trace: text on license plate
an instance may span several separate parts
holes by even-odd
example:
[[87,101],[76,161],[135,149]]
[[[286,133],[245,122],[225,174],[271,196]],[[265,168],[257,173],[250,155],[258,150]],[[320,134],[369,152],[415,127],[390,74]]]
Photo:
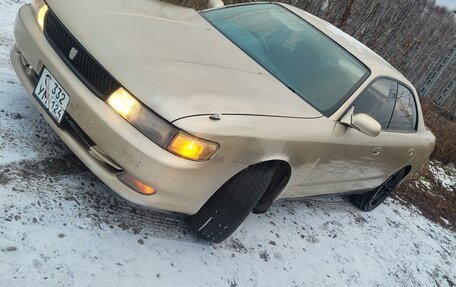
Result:
[[70,98],[66,92],[49,71],[45,68],[44,68],[37,85],[34,91],[35,96],[47,110],[48,114],[52,116],[57,123],[61,122],[65,112],[70,100]]

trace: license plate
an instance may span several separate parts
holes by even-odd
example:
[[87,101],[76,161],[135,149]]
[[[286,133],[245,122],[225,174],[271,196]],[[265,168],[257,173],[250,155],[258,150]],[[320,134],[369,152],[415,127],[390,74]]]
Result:
[[60,124],[64,115],[70,100],[69,96],[63,88],[57,81],[51,73],[45,68],[44,68],[37,85],[34,91],[34,96],[40,101],[41,105],[45,108],[47,112],[54,120],[58,124]]

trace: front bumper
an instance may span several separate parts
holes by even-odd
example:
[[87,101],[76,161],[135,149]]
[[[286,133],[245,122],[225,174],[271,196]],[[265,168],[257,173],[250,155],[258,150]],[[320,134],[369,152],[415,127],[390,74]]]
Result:
[[[11,50],[11,61],[17,75],[34,105],[53,129],[73,152],[78,156],[85,165],[107,185],[125,199],[140,205],[164,210],[189,214],[195,214],[215,191],[230,178],[246,166],[242,165],[212,161],[204,162],[194,162],[180,158],[164,150],[144,136],[116,113],[107,105],[93,94],[71,71],[53,49],[45,38],[35,19],[30,6],[25,4],[20,10],[16,20],[14,33],[17,45]],[[124,170],[145,183],[155,188],[158,192],[151,196],[144,196],[132,190],[117,179],[117,171],[109,166],[91,153],[80,137],[71,130],[64,127],[58,127],[31,94],[36,84],[36,75],[44,66],[50,71],[71,97],[67,112],[74,121],[96,145],[97,149],[103,152]]]

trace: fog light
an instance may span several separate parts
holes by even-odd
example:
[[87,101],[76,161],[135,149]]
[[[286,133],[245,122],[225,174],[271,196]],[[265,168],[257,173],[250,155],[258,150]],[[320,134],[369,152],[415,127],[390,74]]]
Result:
[[127,173],[122,173],[117,176],[119,180],[132,189],[137,192],[144,195],[152,195],[156,193],[157,191],[152,187],[147,185],[136,178]]

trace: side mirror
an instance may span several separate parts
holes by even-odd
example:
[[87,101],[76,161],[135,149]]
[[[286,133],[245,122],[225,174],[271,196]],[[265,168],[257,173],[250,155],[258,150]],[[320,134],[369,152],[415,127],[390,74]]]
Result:
[[362,113],[358,114],[354,114],[354,107],[352,107],[342,119],[341,122],[346,125],[352,127],[369,136],[374,137],[378,136],[381,131],[381,126],[379,122],[370,116],[366,114]]

